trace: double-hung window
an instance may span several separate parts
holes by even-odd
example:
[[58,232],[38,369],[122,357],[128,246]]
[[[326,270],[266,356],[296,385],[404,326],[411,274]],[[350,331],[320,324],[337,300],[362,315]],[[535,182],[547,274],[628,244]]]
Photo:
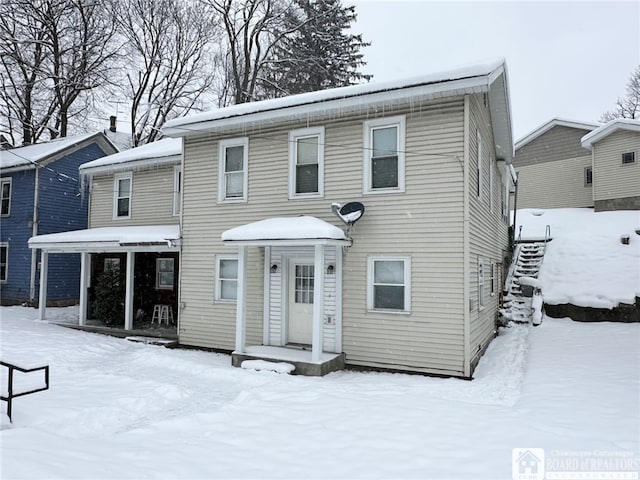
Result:
[[485,275],[484,268],[484,263],[482,257],[478,257],[478,307],[480,311],[484,308],[485,299],[484,292],[484,279]]
[[405,116],[397,116],[368,121],[364,122],[364,193],[404,192],[405,188]]
[[323,197],[324,191],[324,127],[317,127],[291,131],[289,135],[289,198]]
[[247,176],[248,154],[248,137],[239,138],[219,141],[219,174],[218,197],[219,202],[223,202],[246,201],[248,181]]
[[584,179],[585,177],[584,186],[588,186],[593,184],[593,171],[592,167],[585,167],[584,172]]
[[114,180],[113,216],[113,219],[131,218],[132,179],[132,173],[126,173],[115,175]]
[[181,188],[182,172],[180,166],[174,166],[174,175],[173,198],[173,215],[179,215],[181,211]]
[[8,277],[8,247],[9,249],[8,243],[0,243],[0,282],[6,282]]
[[227,302],[235,302],[237,299],[238,263],[237,257],[223,256],[216,257],[216,276],[215,299],[216,301]]
[[10,216],[11,191],[11,178],[0,179],[0,193],[1,197],[0,204],[1,205],[0,214],[2,216]]
[[156,258],[156,289],[173,289],[174,279],[174,258]]
[[400,313],[408,313],[411,309],[410,257],[392,257],[383,256],[379,257],[368,257],[368,310],[379,310]]

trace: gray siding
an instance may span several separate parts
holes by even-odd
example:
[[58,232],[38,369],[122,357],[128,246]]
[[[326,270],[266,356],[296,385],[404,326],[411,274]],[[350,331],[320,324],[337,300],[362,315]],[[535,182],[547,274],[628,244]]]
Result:
[[525,145],[517,149],[515,153],[514,164],[515,168],[561,160],[569,158],[580,157],[587,155],[588,151],[581,146],[581,138],[591,131],[589,130],[557,125]]
[[590,207],[594,204],[591,184],[585,184],[585,169],[591,166],[592,161],[590,154],[579,157],[565,159],[561,161],[530,165],[518,168],[518,208],[567,208]]
[[91,180],[91,188],[90,215],[89,224],[91,228],[110,226],[149,225],[166,225],[179,223],[179,216],[173,216],[174,165],[133,171],[132,178],[131,218],[113,220],[114,174],[94,175]]
[[[302,214],[315,216],[335,225],[341,225],[329,210],[332,202],[362,201],[366,206],[366,213],[353,230],[354,246],[345,250],[343,265],[343,350],[348,364],[393,368],[458,375],[463,373],[463,301],[460,293],[463,275],[462,244],[464,100],[460,97],[452,100],[402,106],[383,112],[365,111],[360,118],[315,120],[305,124],[298,123],[243,132],[225,137],[249,136],[249,178],[248,203],[218,205],[215,189],[218,171],[217,139],[208,136],[187,138],[185,144],[183,207],[182,300],[186,306],[181,316],[180,341],[185,344],[230,350],[234,347],[235,323],[235,305],[213,302],[215,254],[235,253],[235,248],[222,245],[219,237],[226,229],[271,217]],[[406,113],[406,193],[363,195],[363,124],[364,120]],[[320,199],[288,200],[288,130],[308,126],[325,126],[325,197]],[[391,314],[367,311],[367,255],[410,255],[412,280],[412,310],[410,314]],[[247,342],[260,345],[263,337],[263,249],[250,248],[247,317],[248,325]],[[498,197],[495,214],[500,214]]]
[[[593,197],[595,201],[640,196],[640,132],[635,132],[624,130],[619,130],[609,135],[593,145],[594,185]],[[622,164],[622,153],[635,151],[635,163],[629,164]]]
[[[469,260],[470,278],[470,305],[465,307],[470,309],[470,332],[469,345],[471,366],[475,366],[481,354],[496,333],[496,322],[499,303],[499,293],[501,289],[499,285],[500,271],[508,244],[507,225],[502,221],[501,202],[501,177],[495,163],[495,153],[492,142],[493,134],[488,109],[484,104],[481,96],[471,96],[469,100],[469,129],[470,189],[469,193],[470,217],[470,256]],[[477,172],[478,152],[476,138],[479,129],[482,139],[482,187],[483,193],[480,199],[477,195],[477,186],[478,176]],[[483,261],[484,269],[484,307],[480,309],[478,301],[479,284],[478,279],[478,263],[480,257]],[[490,266],[493,262],[496,266],[495,293],[491,296],[490,273]],[[489,168],[493,169],[493,188],[491,191]]]

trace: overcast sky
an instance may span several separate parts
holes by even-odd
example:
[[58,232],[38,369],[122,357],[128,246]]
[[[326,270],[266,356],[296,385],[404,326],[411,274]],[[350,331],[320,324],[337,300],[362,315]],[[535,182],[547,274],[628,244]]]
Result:
[[367,65],[361,70],[374,75],[375,82],[433,73],[497,57],[506,57],[509,77],[514,142],[552,118],[558,117],[581,121],[597,121],[603,112],[612,108],[617,98],[623,95],[631,73],[640,63],[640,0],[623,2],[605,1],[538,2],[498,1],[493,2],[352,0],[343,3],[355,5],[358,18],[353,31],[363,34],[363,39],[372,43],[364,52]]

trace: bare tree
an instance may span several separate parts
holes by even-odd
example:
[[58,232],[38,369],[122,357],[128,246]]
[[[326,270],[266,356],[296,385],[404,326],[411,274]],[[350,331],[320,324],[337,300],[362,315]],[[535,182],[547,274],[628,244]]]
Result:
[[640,119],[640,64],[632,73],[626,88],[626,92],[624,97],[618,99],[613,110],[608,111],[603,114],[600,119],[601,122],[607,122],[617,118]]
[[2,72],[0,107],[6,117],[2,123],[2,130],[16,143],[19,136],[24,144],[35,143],[46,130],[51,138],[68,135],[70,117],[83,113],[87,101],[78,101],[82,95],[93,90],[108,81],[116,48],[111,40],[115,28],[105,13],[104,3],[91,0],[3,0],[0,4],[0,49]]
[[160,128],[166,120],[187,113],[197,106],[212,80],[214,70],[211,43],[216,35],[216,29],[209,10],[203,4],[176,0],[122,0],[117,5],[113,15],[127,44],[129,61],[124,67],[126,71],[126,96],[130,101],[130,116],[134,145],[152,142],[160,137]]

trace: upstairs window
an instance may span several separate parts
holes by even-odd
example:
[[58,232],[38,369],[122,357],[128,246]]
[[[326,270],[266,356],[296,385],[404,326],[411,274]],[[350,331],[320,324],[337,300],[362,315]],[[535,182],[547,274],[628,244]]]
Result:
[[622,164],[630,164],[635,163],[635,152],[633,151],[631,152],[626,152],[622,154]]
[[593,182],[593,174],[592,167],[586,167],[585,170],[585,186],[588,186],[592,184]]
[[8,244],[3,242],[0,246],[0,282],[6,282],[8,275]]
[[5,216],[9,216],[10,212],[11,192],[11,178],[6,178],[1,180],[0,179],[1,200],[1,204],[0,215]]
[[215,297],[216,301],[227,302],[236,302],[237,298],[238,265],[238,261],[236,257],[217,257],[216,266],[217,273],[216,278],[216,286]]
[[218,200],[222,202],[247,201],[247,174],[248,152],[248,138],[242,138],[219,141],[219,179]]
[[290,150],[289,159],[289,198],[305,197],[323,197],[324,169],[324,127],[303,129],[290,132],[289,137]]
[[173,215],[179,215],[181,212],[181,179],[182,181],[181,166],[174,166],[174,175],[173,198]]
[[113,215],[114,219],[130,218],[131,216],[132,179],[132,173],[123,174],[115,175],[114,180],[114,192]]
[[364,161],[365,183],[364,193],[370,193],[401,192],[405,190],[405,116],[399,116],[364,122]]

